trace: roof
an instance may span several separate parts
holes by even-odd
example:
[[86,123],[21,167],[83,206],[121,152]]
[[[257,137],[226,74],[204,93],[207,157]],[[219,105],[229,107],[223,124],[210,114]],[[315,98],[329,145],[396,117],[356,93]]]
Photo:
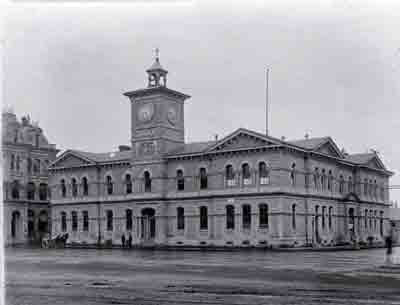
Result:
[[88,152],[77,150],[70,150],[71,152],[90,160],[91,160],[97,163],[105,163],[109,162],[118,161],[130,160],[131,156],[132,156],[132,152],[131,150],[121,151],[102,153],[98,153]]
[[147,71],[159,70],[163,70],[162,71],[166,72],[168,71],[164,69],[161,65],[159,61],[159,58],[156,58],[156,59],[152,65]]
[[197,153],[201,152],[205,150],[212,145],[216,143],[215,141],[208,141],[204,142],[197,142],[187,143],[185,144],[181,147],[177,149],[171,150],[168,154],[168,155],[185,154]]
[[328,140],[329,137],[320,137],[316,138],[313,138],[296,140],[288,141],[287,142],[294,145],[307,149],[311,149],[311,150],[315,149]]
[[360,154],[356,154],[346,155],[344,159],[354,163],[360,164],[364,164],[368,162],[377,155],[374,153],[358,153]]

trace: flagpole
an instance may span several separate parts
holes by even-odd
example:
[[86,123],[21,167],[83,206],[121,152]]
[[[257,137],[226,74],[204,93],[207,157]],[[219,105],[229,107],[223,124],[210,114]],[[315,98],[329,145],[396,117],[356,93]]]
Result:
[[267,66],[266,75],[266,134],[268,137],[269,133],[269,69]]

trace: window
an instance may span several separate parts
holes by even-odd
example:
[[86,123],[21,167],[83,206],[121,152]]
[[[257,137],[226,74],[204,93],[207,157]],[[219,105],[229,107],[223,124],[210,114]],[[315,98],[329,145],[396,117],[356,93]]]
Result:
[[113,184],[112,177],[108,175],[106,178],[106,185],[107,193],[108,195],[112,195],[113,193]]
[[82,190],[83,196],[87,196],[89,194],[89,190],[88,179],[85,177],[83,177],[81,182],[82,184]]
[[326,186],[326,178],[325,169],[322,169],[321,178],[320,176],[321,182],[321,189],[324,190],[325,190]]
[[364,191],[364,195],[367,195],[368,193],[368,180],[366,177],[364,180],[364,188],[363,186]]
[[14,135],[14,143],[17,143],[18,141],[18,130],[15,130]]
[[71,181],[71,185],[72,195],[73,197],[77,197],[78,193],[78,189],[77,182],[75,178],[72,178]]
[[382,211],[380,211],[380,235],[383,236],[384,232],[383,233],[383,228],[384,212]]
[[19,182],[18,180],[14,180],[12,183],[11,188],[11,197],[14,199],[19,199],[19,191],[20,187]]
[[319,177],[319,170],[317,166],[314,171],[314,177],[313,175],[314,185],[315,189],[319,189],[318,188],[319,181],[318,183]]
[[269,171],[265,162],[260,162],[259,165],[259,174],[260,184],[265,185],[265,184],[269,184]]
[[381,186],[380,191],[380,195],[382,200],[384,200],[385,196],[385,191],[384,186]]
[[246,163],[242,165],[242,173],[243,185],[250,185],[251,183],[251,178],[250,167],[248,163]]
[[296,204],[293,204],[292,207],[291,215],[292,221],[292,229],[294,229],[295,231],[296,227]]
[[339,193],[342,194],[344,193],[344,180],[343,175],[340,175],[339,180]]
[[371,210],[370,210],[369,217],[369,226],[371,230],[372,228],[373,215],[373,211]]
[[369,196],[372,197],[373,190],[372,181],[373,180],[369,180],[369,184],[368,191]]
[[17,156],[16,159],[16,170],[19,171],[20,169],[20,165],[21,161],[20,156]]
[[35,163],[36,165],[36,169],[33,170],[37,173],[40,173],[41,167],[41,163],[40,159],[36,159]]
[[47,184],[43,183],[40,183],[39,188],[39,199],[43,201],[47,200],[48,189]]
[[295,186],[296,182],[296,165],[294,162],[291,166],[290,173],[290,182],[292,186]]
[[30,173],[31,173],[32,169],[32,162],[31,158],[28,158],[27,161],[27,172]]
[[39,141],[40,137],[39,134],[35,134],[35,146],[38,147],[39,147]]
[[208,214],[207,207],[203,206],[201,206],[200,209],[200,230],[207,230],[208,228]]
[[377,210],[375,210],[374,213],[374,231],[378,230],[377,229]]
[[107,231],[113,231],[113,211],[111,210],[107,210],[106,213],[106,223]]
[[176,174],[177,190],[180,191],[184,190],[184,186],[185,182],[183,174],[183,172],[180,168],[179,170],[177,170]]
[[368,209],[365,209],[364,220],[364,226],[366,230],[368,227]]
[[184,230],[185,226],[184,209],[183,207],[178,207],[177,210],[177,230]]
[[377,187],[377,182],[378,181],[374,180],[374,184],[373,188],[374,187],[373,191],[373,195],[376,199],[377,197],[377,191],[378,185]]
[[330,231],[332,228],[332,215],[333,207],[331,207],[333,206],[329,207],[328,214],[328,227]]
[[321,218],[322,228],[325,229],[325,225],[326,223],[325,219],[326,213],[326,208],[324,205],[322,208],[322,216]]
[[66,197],[66,191],[67,191],[66,189],[65,180],[63,179],[61,179],[60,184],[62,197]]
[[14,170],[15,157],[14,154],[11,154],[10,165],[10,170]]
[[354,208],[349,208],[348,212],[349,218],[348,223],[349,221],[349,228],[354,234],[355,230],[355,221]]
[[234,210],[234,206],[230,205],[226,206],[226,228],[229,229],[234,229],[235,223],[235,217]]
[[329,170],[328,175],[328,179],[327,183],[328,181],[327,187],[328,185],[328,190],[331,191],[332,189],[332,183],[333,179],[332,172],[333,171]]
[[83,231],[89,231],[89,220],[88,211],[84,211],[82,212],[83,222]]
[[145,192],[151,192],[151,190],[152,180],[149,172],[147,171],[145,171],[144,174],[144,180],[145,188]]
[[208,181],[206,169],[204,168],[200,168],[200,189],[207,189],[208,185]]
[[133,187],[131,175],[130,174],[126,174],[125,177],[125,188],[126,194],[131,194],[132,192]]
[[127,231],[131,231],[133,227],[133,214],[131,209],[127,209],[126,212],[126,229]]
[[225,177],[227,185],[228,186],[234,186],[235,184],[235,176],[233,168],[233,166],[229,164],[230,165],[226,165],[225,170]]
[[27,185],[27,199],[30,200],[34,200],[35,198],[35,184],[33,182],[29,182]]
[[71,213],[72,221],[72,231],[77,231],[78,227],[78,222],[77,213],[76,211],[72,211]]
[[67,227],[66,214],[65,212],[61,212],[61,230],[62,232],[66,232],[67,231]]
[[266,204],[260,204],[259,207],[259,227],[262,228],[268,228],[269,222],[269,216],[268,205]]
[[251,206],[247,204],[246,204],[242,206],[242,225],[244,229],[250,229],[251,227]]
[[349,176],[348,181],[348,192],[353,192],[353,185],[352,178],[353,177]]

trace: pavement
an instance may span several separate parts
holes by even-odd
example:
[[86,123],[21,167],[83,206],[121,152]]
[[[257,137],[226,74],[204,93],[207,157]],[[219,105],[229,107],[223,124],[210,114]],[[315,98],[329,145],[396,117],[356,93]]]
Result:
[[308,252],[238,251],[232,252],[137,250],[105,249],[11,249],[6,249],[6,305],[68,305],[76,304],[89,305],[114,304],[155,305],[186,304],[283,305],[294,304],[299,305],[330,304],[362,305],[371,304],[400,304],[400,248],[394,248],[393,265],[385,265],[385,249],[375,249],[354,251]]

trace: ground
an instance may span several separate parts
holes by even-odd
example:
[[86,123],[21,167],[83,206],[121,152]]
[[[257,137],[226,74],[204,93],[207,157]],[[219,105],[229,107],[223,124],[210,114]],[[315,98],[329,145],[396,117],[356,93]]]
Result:
[[[383,268],[385,249],[326,252],[269,252],[262,251],[218,252],[127,250],[38,249],[6,249],[6,305],[73,305],[128,304],[133,305],[212,304],[246,305],[250,304],[275,305],[291,304],[295,305],[332,304],[360,305],[373,304],[400,304],[400,267]],[[396,262],[400,263],[400,247],[394,250]]]

